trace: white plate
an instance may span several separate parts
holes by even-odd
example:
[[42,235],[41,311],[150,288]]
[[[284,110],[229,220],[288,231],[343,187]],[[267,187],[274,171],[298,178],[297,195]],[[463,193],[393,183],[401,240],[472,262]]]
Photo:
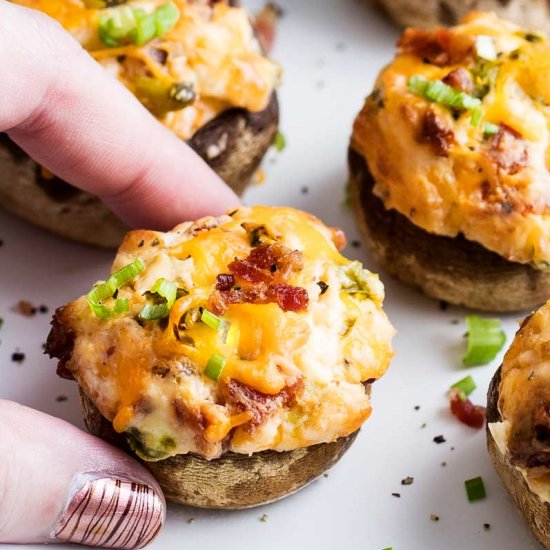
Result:
[[[399,332],[395,339],[396,357],[387,375],[373,387],[374,411],[351,450],[330,473],[301,492],[279,503],[244,512],[209,512],[171,505],[165,529],[151,548],[157,550],[183,548],[252,550],[289,549],[346,549],[377,550],[392,546],[394,550],[437,548],[468,549],[537,549],[492,469],[486,452],[484,432],[464,427],[449,414],[445,393],[451,384],[470,373],[478,383],[473,402],[484,403],[486,388],[500,358],[484,368],[462,369],[464,311],[453,308],[443,312],[438,305],[382,275],[386,285],[386,310]],[[283,130],[289,146],[280,154],[271,151],[265,164],[268,179],[247,192],[246,202],[289,205],[309,210],[328,223],[344,227],[351,242],[358,236],[350,211],[342,205],[346,178],[346,151],[351,125],[380,68],[392,58],[397,31],[377,13],[352,0],[280,1],[286,11],[274,53],[285,69],[285,81],[280,91]],[[0,332],[0,397],[15,400],[82,425],[75,384],[56,378],[55,364],[40,353],[48,331],[49,314],[27,319],[9,310],[21,298],[53,308],[79,296],[92,282],[106,275],[113,254],[67,243],[0,212],[0,297],[0,316],[6,320]],[[470,505],[466,498],[463,480],[482,475],[487,489],[487,499]],[[375,269],[364,248],[348,248],[347,253]],[[517,315],[503,319],[509,338],[515,333]],[[27,355],[21,366],[9,359],[17,348]],[[412,486],[401,486],[402,477],[415,477]],[[443,433],[447,443],[434,444],[433,437]],[[56,402],[58,395],[68,396],[68,401]],[[430,514],[438,514],[439,522],[430,521]],[[259,521],[267,513],[268,521]]]

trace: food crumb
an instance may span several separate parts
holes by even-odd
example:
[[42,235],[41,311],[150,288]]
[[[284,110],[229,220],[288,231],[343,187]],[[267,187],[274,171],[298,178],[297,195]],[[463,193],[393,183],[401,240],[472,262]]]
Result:
[[25,354],[21,352],[14,352],[13,354],[12,352],[11,360],[14,362],[21,364],[25,359]]
[[488,523],[484,523],[483,526],[484,530],[486,531],[490,530],[490,524]]
[[446,440],[444,436],[442,435],[438,435],[433,438],[433,440],[436,444],[440,444],[446,442]]
[[0,317],[0,327],[1,329],[4,323],[4,319]]
[[13,306],[12,311],[20,314],[26,317],[30,317],[35,315],[36,311],[36,307],[34,307],[32,303],[26,300],[19,300],[19,302]]
[[398,498],[402,497],[401,496],[401,494],[399,493],[395,492],[390,494],[393,495],[391,496]]
[[49,309],[46,305],[42,304],[38,307],[38,311],[43,314],[47,313],[49,310]]
[[451,451],[454,451],[455,449],[454,445],[453,447],[450,448]]
[[309,192],[309,188],[307,186],[303,186],[301,189],[301,193],[303,194],[307,194]]
[[195,523],[196,519],[194,517],[190,517],[187,519],[187,523],[190,524]]
[[401,480],[401,484],[404,485],[412,485],[414,481],[414,478],[410,476],[407,476],[407,477]]
[[60,395],[56,397],[56,402],[64,402],[68,400],[68,397],[64,395]]
[[358,240],[352,240],[351,242],[351,246],[354,248],[358,248],[361,247],[361,242]]
[[438,522],[440,518],[439,517],[439,516],[435,514],[431,514],[430,517],[431,521]]
[[422,429],[423,429],[427,427],[427,423],[423,423],[420,427]]
[[420,410],[420,406],[419,405],[415,405],[414,408],[415,412],[416,411]]
[[445,462],[441,462],[441,467],[446,467],[447,465],[448,464],[444,461]]
[[326,471],[323,475],[323,477],[327,478],[329,477],[329,473],[327,472]]
[[268,514],[264,514],[258,519],[263,522],[267,522],[269,518]]
[[455,325],[459,324],[460,321],[457,319],[452,319],[451,322],[451,324]]

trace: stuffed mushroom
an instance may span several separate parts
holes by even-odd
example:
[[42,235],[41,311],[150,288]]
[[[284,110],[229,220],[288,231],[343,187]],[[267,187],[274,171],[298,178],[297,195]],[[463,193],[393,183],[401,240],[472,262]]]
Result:
[[487,442],[493,464],[503,483],[533,534],[545,548],[550,548],[550,378],[548,369],[550,354],[550,301],[524,321],[504,359],[502,365],[493,378],[488,395],[487,422]]
[[240,508],[258,505],[288,495],[314,479],[339,459],[371,412],[370,384],[384,374],[392,357],[391,339],[394,331],[382,309],[384,290],[379,278],[337,251],[346,242],[340,230],[329,229],[313,216],[290,208],[243,207],[225,216],[181,224],[171,232],[135,231],[128,234],[118,252],[110,278],[55,313],[46,352],[59,359],[58,374],[77,381],[82,392],[87,426],[94,433],[130,449],[151,469],[170,499],[195,506],[215,508]]
[[543,35],[523,30],[490,14],[475,13],[466,18],[461,25],[448,29],[407,29],[398,41],[399,50],[394,60],[381,72],[354,125],[349,152],[351,190],[355,211],[366,240],[378,260],[396,277],[438,299],[483,310],[508,311],[529,309],[544,303],[550,295],[550,209],[548,157],[549,153],[550,87],[547,68],[550,44]]
[[[230,1],[211,2],[199,0],[13,0],[18,4],[42,11],[62,24],[103,67],[129,89],[158,120],[188,144],[239,194],[243,192],[278,132],[278,107],[275,89],[280,78],[280,67],[265,56],[255,35],[254,26],[247,12]],[[0,205],[26,219],[63,236],[98,246],[116,247],[128,229],[95,197],[72,187],[32,160],[5,135],[0,135]]]

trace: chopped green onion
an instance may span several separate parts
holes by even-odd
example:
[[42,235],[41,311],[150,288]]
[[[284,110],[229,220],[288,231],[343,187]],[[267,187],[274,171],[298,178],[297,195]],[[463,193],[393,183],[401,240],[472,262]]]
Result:
[[204,371],[204,375],[215,381],[219,379],[227,361],[227,358],[219,354],[213,354],[208,361],[206,367]]
[[110,47],[117,47],[124,44],[133,43],[137,45],[142,45],[157,37],[161,37],[173,27],[179,19],[180,13],[174,2],[170,1],[151,12],[147,13],[140,9],[124,6],[110,9],[100,17],[99,26],[99,37],[104,44]]
[[465,92],[459,91],[447,85],[440,80],[433,81],[429,81],[422,76],[416,75],[409,80],[407,86],[415,94],[431,101],[456,110],[468,110],[476,108],[481,104],[481,100],[470,95]]
[[485,35],[479,35],[476,39],[475,45],[476,53],[478,57],[489,61],[496,61],[497,57],[497,53],[494,41],[492,37]]
[[494,359],[503,346],[506,340],[506,336],[498,319],[484,319],[474,315],[466,317],[466,323],[468,328],[467,339],[467,352],[463,359],[463,363],[468,366],[474,366],[487,364]]
[[274,139],[273,144],[275,148],[278,152],[282,152],[285,149],[286,145],[286,139],[284,135],[279,131],[277,131],[277,132]]
[[201,321],[214,330],[218,331],[222,322],[222,319],[213,313],[206,309],[204,309],[201,316]]
[[490,136],[494,135],[499,132],[500,128],[500,126],[495,124],[489,123],[488,122],[484,124],[483,131],[484,136]]
[[479,124],[483,115],[483,110],[479,107],[475,107],[477,108],[473,109],[471,117],[471,121],[470,121],[472,126],[477,127]]
[[486,492],[485,487],[483,481],[481,477],[477,477],[472,479],[465,481],[465,485],[468,501],[471,502],[484,499],[486,496]]
[[113,297],[116,291],[138,275],[146,267],[138,257],[135,261],[120,269],[111,275],[107,281],[94,287],[85,295],[90,308],[97,317],[104,319],[109,318],[120,313],[126,312],[129,309],[127,299],[119,299],[115,300],[115,305],[113,310],[102,304],[103,300]]
[[159,278],[154,284],[150,291],[151,294],[157,294],[166,301],[154,304],[146,304],[139,313],[139,318],[146,320],[155,320],[162,319],[168,316],[171,309],[177,297],[178,288],[175,284],[163,278]]
[[467,376],[451,386],[451,389],[455,389],[459,391],[459,394],[464,394],[462,395],[466,396],[470,395],[477,387],[475,382],[471,376]]

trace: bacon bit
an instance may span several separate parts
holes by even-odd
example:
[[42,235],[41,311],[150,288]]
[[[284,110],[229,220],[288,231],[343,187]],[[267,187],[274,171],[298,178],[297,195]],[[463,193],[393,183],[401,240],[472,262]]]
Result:
[[220,291],[227,291],[231,289],[235,284],[235,280],[234,275],[230,274],[218,274],[216,281],[216,289]]
[[304,385],[303,381],[299,380],[291,386],[287,386],[276,395],[270,395],[262,393],[247,386],[235,380],[231,379],[225,388],[224,392],[226,395],[227,403],[232,405],[242,412],[248,411],[253,415],[249,423],[250,428],[260,425],[264,420],[268,416],[279,407],[290,407],[294,405],[297,395],[303,391]]
[[492,139],[489,154],[490,158],[496,163],[499,168],[505,171],[510,175],[514,175],[526,166],[528,157],[527,145],[522,139],[521,134],[509,127],[503,124],[498,132]]
[[269,3],[254,17],[254,25],[257,38],[264,53],[267,54],[271,51],[275,40],[279,18],[283,15],[283,11],[280,7],[273,3]]
[[47,338],[46,345],[43,352],[47,354],[52,358],[58,358],[57,373],[63,379],[74,380],[73,373],[69,370],[68,365],[72,357],[75,338],[75,333],[65,322],[64,317],[65,305],[55,311],[51,324],[51,328]]
[[431,145],[438,156],[447,156],[450,147],[454,142],[454,135],[453,131],[447,128],[442,121],[433,111],[429,110],[425,114],[417,141],[420,143],[426,143]]
[[471,94],[474,89],[474,83],[470,72],[465,69],[461,68],[457,68],[448,73],[443,79],[444,83],[459,91],[462,91]]
[[24,300],[20,300],[18,303],[13,306],[12,311],[20,314],[26,317],[31,317],[36,314],[37,308],[33,304],[28,301]]
[[307,309],[308,303],[308,294],[306,289],[289,285],[285,283],[276,283],[268,286],[267,298],[274,302],[284,311],[299,311]]
[[463,401],[458,391],[452,391],[449,398],[451,413],[463,423],[475,429],[481,429],[485,424],[485,414],[486,410],[483,406],[473,405],[469,398]]
[[442,66],[459,64],[472,54],[474,49],[474,42],[472,37],[457,34],[446,28],[439,27],[434,30],[428,30],[416,28],[409,28],[405,30],[398,41],[397,45],[401,48],[401,53],[414,55],[423,59],[430,63],[438,66]]
[[331,230],[332,236],[332,240],[336,247],[338,251],[342,250],[346,247],[347,243],[346,235],[342,229],[337,227],[332,227]]

